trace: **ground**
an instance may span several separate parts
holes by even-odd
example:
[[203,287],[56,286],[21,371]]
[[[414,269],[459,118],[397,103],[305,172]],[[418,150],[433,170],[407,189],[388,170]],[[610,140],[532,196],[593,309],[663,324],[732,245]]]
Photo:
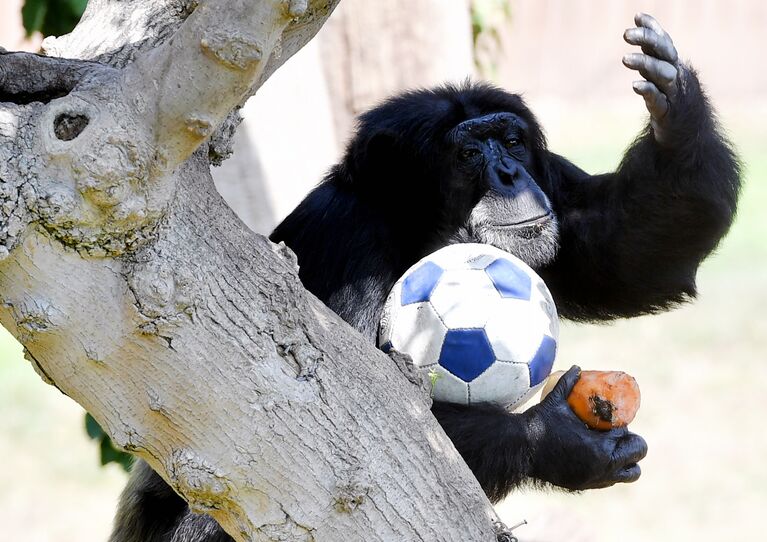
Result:
[[[620,322],[611,326],[564,326],[556,369],[579,363],[583,368],[624,370],[636,376],[642,390],[642,406],[632,428],[646,437],[651,447],[639,483],[576,495],[532,492],[518,493],[499,505],[499,511],[508,524],[526,519],[530,524],[517,530],[521,542],[670,541],[732,539],[746,542],[762,538],[761,514],[767,507],[767,474],[763,462],[767,452],[763,399],[767,388],[767,321],[762,312],[767,303],[767,218],[764,208],[767,203],[767,109],[745,112],[734,109],[721,111],[745,161],[747,182],[737,223],[717,254],[705,264],[699,276],[700,301],[669,314]],[[97,447],[84,436],[82,411],[65,397],[39,380],[10,338],[0,335],[0,456],[5,460],[0,475],[0,519],[5,539],[23,542],[105,541],[124,476],[117,467],[99,468]],[[614,111],[568,111],[567,122],[559,123],[556,108],[538,107],[553,147],[593,173],[614,167],[622,149],[640,126],[641,116],[622,113],[633,109],[622,106]],[[601,137],[584,137],[584,127],[606,127]]]

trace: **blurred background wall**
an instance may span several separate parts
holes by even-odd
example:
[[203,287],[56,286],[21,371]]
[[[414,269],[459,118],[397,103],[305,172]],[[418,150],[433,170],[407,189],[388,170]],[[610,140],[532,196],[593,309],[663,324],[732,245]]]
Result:
[[[699,275],[700,301],[668,314],[619,322],[611,326],[564,326],[557,366],[625,370],[636,376],[643,391],[643,405],[632,429],[646,437],[651,447],[640,482],[581,494],[521,490],[498,506],[506,522],[529,521],[516,532],[523,542],[740,540],[764,540],[761,515],[767,507],[767,412],[764,401],[767,389],[767,213],[767,71],[761,43],[767,23],[767,3],[757,0],[677,0],[655,1],[601,0],[510,0],[488,20],[473,49],[472,23],[490,15],[470,11],[468,0],[345,0],[320,35],[271,78],[244,109],[245,121],[237,136],[235,156],[214,172],[218,188],[253,230],[266,233],[297,203],[338,157],[353,126],[353,116],[396,90],[477,76],[477,69],[506,88],[523,94],[546,128],[551,147],[593,173],[616,167],[622,152],[646,121],[643,103],[630,89],[634,74],[622,67],[620,57],[630,49],[620,38],[637,10],[653,13],[673,37],[681,56],[696,66],[725,127],[742,155],[746,184],[736,225],[715,255],[705,263]],[[9,336],[0,336],[0,455],[6,460],[0,474],[0,539],[47,542],[105,540],[124,474],[115,467],[99,468],[97,448],[84,437],[81,409],[39,381]],[[8,49],[36,47],[39,41],[22,43],[17,0],[4,0],[0,7],[0,45]]]

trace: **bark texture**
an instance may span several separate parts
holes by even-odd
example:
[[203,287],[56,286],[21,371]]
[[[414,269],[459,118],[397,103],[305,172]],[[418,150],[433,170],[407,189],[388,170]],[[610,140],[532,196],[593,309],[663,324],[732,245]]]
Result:
[[428,396],[404,377],[398,368],[300,286],[292,253],[249,231],[219,197],[210,178],[211,142],[225,145],[237,122],[232,114],[269,74],[316,32],[337,2],[328,0],[91,1],[82,23],[70,36],[46,42],[48,54],[77,60],[9,53],[0,54],[0,322],[23,343],[28,358],[42,377],[89,410],[119,445],[148,461],[196,510],[211,513],[236,540],[493,540],[495,515],[477,483],[431,415]]

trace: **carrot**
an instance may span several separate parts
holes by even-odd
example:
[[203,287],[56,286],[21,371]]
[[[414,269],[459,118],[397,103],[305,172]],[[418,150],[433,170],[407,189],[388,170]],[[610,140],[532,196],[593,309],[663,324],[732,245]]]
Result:
[[[573,412],[591,428],[605,430],[628,425],[634,418],[639,408],[641,398],[639,388],[633,377],[621,371],[582,371],[580,377],[567,399],[569,405]],[[558,371],[550,375],[542,393],[542,398],[546,396],[554,387],[564,372]]]

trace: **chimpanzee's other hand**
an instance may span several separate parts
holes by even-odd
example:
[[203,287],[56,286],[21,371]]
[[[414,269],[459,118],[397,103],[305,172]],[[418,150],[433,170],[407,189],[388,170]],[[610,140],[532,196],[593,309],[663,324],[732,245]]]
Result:
[[539,479],[567,489],[580,490],[607,487],[619,482],[632,482],[637,480],[641,473],[638,463],[647,453],[647,445],[643,438],[623,428],[601,431],[590,429],[572,411],[567,403],[567,398],[580,376],[580,367],[574,366],[562,376],[555,387],[540,404],[533,406],[523,414],[527,419],[529,438],[532,445],[532,477]]
[[633,53],[623,56],[623,62],[626,67],[638,71],[645,80],[633,82],[633,90],[643,97],[647,108],[650,113],[654,136],[659,143],[663,143],[668,129],[669,113],[673,108],[679,92],[679,82],[682,71],[678,58],[678,54],[671,38],[653,17],[641,12],[634,17],[636,27],[627,29],[624,34],[624,39],[627,43],[641,47],[642,53]]

